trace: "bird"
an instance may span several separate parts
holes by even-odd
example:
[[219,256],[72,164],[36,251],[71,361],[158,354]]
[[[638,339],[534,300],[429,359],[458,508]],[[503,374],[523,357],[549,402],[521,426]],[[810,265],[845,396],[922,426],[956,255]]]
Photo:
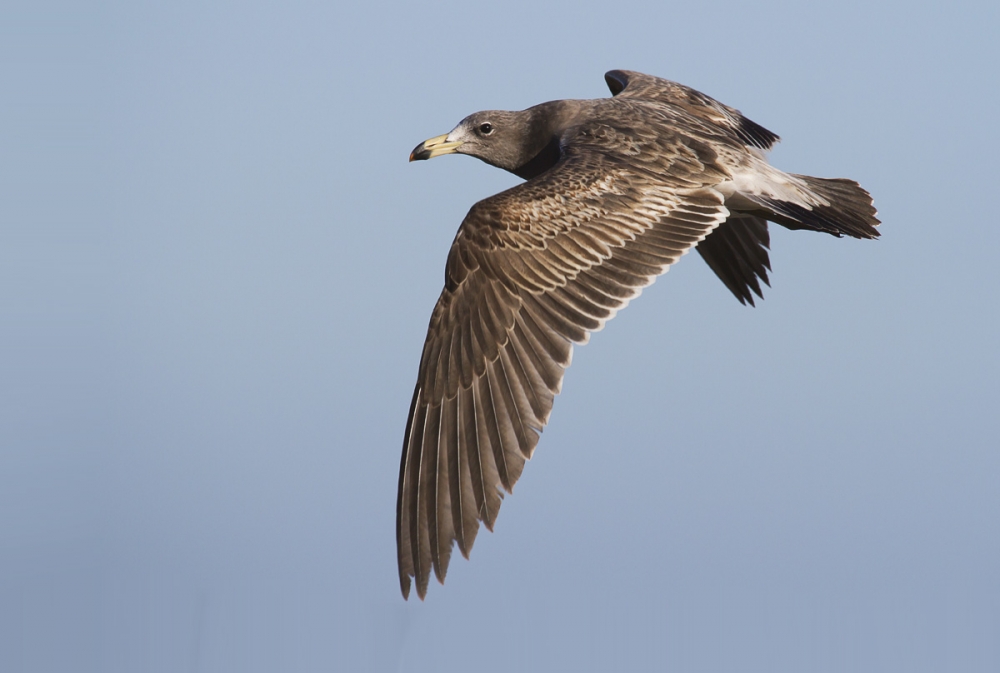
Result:
[[612,97],[589,100],[556,100],[519,111],[480,111],[466,117],[450,132],[421,142],[410,154],[410,162],[451,154],[470,155],[525,180],[473,205],[459,228],[447,257],[444,288],[432,312],[405,429],[397,493],[396,532],[400,587],[405,600],[414,581],[420,599],[426,598],[431,571],[443,585],[454,544],[467,559],[481,523],[492,532],[504,494],[512,491],[548,420],[574,350],[693,247],[741,303],[753,305],[770,270],[768,221],[786,227],[865,239],[877,239],[879,223],[871,195],[853,180],[820,178],[783,172],[769,164],[765,154],[780,138],[727,105],[682,84],[633,71],[613,70],[604,75]]

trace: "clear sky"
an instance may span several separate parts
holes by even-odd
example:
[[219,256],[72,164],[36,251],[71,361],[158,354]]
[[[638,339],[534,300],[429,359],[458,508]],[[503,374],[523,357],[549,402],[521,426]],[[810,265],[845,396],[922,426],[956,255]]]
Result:
[[[388,671],[998,671],[1000,667],[1000,232],[995,202],[1000,171],[1000,6],[995,2],[680,3],[648,2],[349,3],[292,1],[280,3],[7,3],[0,17],[0,670],[125,672]],[[756,309],[741,307],[696,255],[689,255],[577,352],[549,426],[492,533],[481,532],[469,562],[455,555],[445,587],[433,582],[426,602],[401,600],[396,576],[394,514],[400,446],[427,321],[441,287],[448,245],[470,205],[518,180],[466,156],[407,164],[409,150],[479,109],[522,109],[548,99],[606,97],[603,72],[631,68],[683,82],[730,104],[783,137],[772,161],[790,172],[857,179],[873,194],[883,222],[881,241],[857,241],[772,227],[772,286]]]

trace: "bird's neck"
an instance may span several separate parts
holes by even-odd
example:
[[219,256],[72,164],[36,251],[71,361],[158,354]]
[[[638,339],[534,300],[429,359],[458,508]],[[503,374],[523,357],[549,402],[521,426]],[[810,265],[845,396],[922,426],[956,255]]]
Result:
[[510,172],[526,180],[533,178],[550,169],[559,161],[561,154],[559,138],[573,116],[574,108],[569,104],[574,101],[553,101],[535,106],[525,111],[530,117],[529,134],[525,144],[524,160]]
[[523,164],[511,171],[516,175],[522,179],[529,180],[543,173],[553,167],[559,160],[561,156],[559,137],[556,135],[552,135],[548,143],[543,146],[533,157]]

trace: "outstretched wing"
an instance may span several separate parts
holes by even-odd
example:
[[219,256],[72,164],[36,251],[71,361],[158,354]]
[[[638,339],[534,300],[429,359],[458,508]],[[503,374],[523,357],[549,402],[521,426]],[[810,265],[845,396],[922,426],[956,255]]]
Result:
[[403,444],[397,506],[397,537],[400,583],[405,597],[415,577],[419,597],[425,597],[431,570],[443,582],[454,541],[467,558],[481,521],[492,530],[504,491],[510,492],[538,441],[571,358],[573,343],[582,343],[651,282],[728,218],[722,195],[711,187],[723,179],[710,147],[688,138],[601,124],[573,128],[564,135],[560,163],[538,177],[474,205],[459,230],[447,261],[446,285],[432,313]]
[[746,145],[766,151],[780,140],[779,136],[742,115],[738,110],[722,103],[694,89],[672,81],[636,72],[621,70],[612,70],[605,74],[605,79],[613,96],[651,101],[677,108],[693,119],[703,122],[702,130],[714,135],[727,131]]

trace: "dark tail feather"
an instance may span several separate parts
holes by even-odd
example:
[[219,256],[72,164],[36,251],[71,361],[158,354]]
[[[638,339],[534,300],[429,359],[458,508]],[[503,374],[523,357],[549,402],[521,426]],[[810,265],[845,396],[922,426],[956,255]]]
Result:
[[871,195],[856,182],[848,179],[828,179],[797,175],[793,177],[803,180],[811,191],[819,195],[829,202],[830,206],[815,206],[810,209],[787,201],[781,201],[764,197],[752,197],[755,202],[771,211],[766,218],[790,229],[804,229],[825,232],[838,237],[845,235],[857,238],[873,239],[880,236],[875,227],[881,223],[877,218]]

